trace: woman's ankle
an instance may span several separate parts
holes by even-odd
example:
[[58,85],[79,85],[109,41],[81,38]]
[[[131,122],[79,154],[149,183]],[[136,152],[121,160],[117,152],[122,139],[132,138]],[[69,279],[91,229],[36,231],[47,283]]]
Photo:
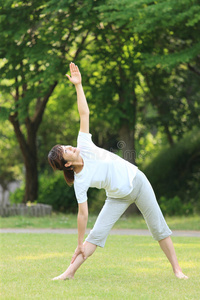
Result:
[[182,270],[179,265],[175,267],[173,267],[173,271],[175,274],[181,272],[182,272]]
[[71,270],[66,270],[62,275],[67,278],[74,278],[75,272],[74,272]]

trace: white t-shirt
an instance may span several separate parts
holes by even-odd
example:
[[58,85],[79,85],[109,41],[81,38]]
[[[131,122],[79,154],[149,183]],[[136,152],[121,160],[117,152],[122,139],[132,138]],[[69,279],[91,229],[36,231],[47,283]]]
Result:
[[80,150],[80,154],[84,162],[84,165],[82,171],[74,175],[74,187],[76,196],[78,203],[82,203],[87,201],[87,192],[90,187],[94,187],[100,189],[102,188],[106,190],[107,197],[118,198],[122,198],[128,195],[132,190],[132,183],[135,176],[138,168],[134,165],[123,159],[117,155],[113,153],[98,147],[92,142],[91,134],[87,133],[79,132],[77,142],[77,146]]

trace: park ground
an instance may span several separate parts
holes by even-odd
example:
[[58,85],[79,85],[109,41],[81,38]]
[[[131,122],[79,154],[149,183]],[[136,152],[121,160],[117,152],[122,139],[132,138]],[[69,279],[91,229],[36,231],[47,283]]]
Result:
[[[60,234],[0,233],[1,251],[1,299],[17,299],[21,300],[28,299],[143,299],[186,299],[195,300],[200,299],[199,281],[200,273],[200,237],[172,236],[180,264],[184,272],[189,276],[189,280],[178,280],[173,274],[170,265],[156,242],[149,236],[123,235],[109,235],[105,249],[99,248],[78,271],[74,280],[68,281],[52,281],[51,279],[64,271],[69,263],[77,242],[77,234]],[[20,217],[6,218],[1,219],[1,227],[21,229],[26,228],[75,228],[75,217],[60,214],[59,218],[53,217],[48,227],[46,223],[50,222],[50,217],[42,221],[37,219]],[[175,230],[180,229],[185,230],[186,219],[176,217],[167,219],[170,227]],[[142,218],[138,217],[134,220],[122,218],[114,229],[120,228],[120,222],[127,223],[133,230],[133,222],[138,229],[144,229]],[[188,230],[198,232],[198,217],[189,217],[188,222]],[[91,217],[91,226],[93,223],[95,217]],[[66,221],[71,224],[66,225]]]

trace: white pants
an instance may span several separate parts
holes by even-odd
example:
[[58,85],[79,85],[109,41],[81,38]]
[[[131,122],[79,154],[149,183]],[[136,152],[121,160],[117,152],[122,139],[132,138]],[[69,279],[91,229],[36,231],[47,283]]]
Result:
[[152,235],[155,240],[159,241],[167,237],[172,234],[165,220],[158,204],[153,190],[148,180],[144,174],[139,170],[138,170],[136,175],[133,181],[133,189],[131,193],[127,196],[121,199],[115,198],[107,198],[103,207],[97,219],[93,228],[86,239],[86,241],[101,247],[104,247],[107,237],[111,229],[115,223],[131,204],[134,202],[142,214]]

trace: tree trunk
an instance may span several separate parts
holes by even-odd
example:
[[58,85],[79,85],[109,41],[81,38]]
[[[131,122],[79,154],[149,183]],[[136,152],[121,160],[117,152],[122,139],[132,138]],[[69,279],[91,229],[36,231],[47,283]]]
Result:
[[[132,114],[130,117],[130,121],[126,119],[122,120],[122,125],[119,131],[119,134],[120,140],[118,143],[118,149],[122,150],[123,156],[123,158],[133,164],[137,163],[136,162],[135,140],[135,130],[137,114],[137,99],[134,88],[133,86],[132,99],[132,106],[133,107],[129,106],[130,111],[125,112],[128,116],[129,115],[131,110]],[[138,213],[139,211],[135,204],[133,202],[128,208],[125,213],[125,215]],[[121,94],[120,97],[120,101],[122,104],[124,100],[123,98],[123,94]]]
[[[122,150],[123,156],[123,158],[130,162],[131,163],[135,164],[136,160],[135,141],[135,130],[137,114],[137,99],[134,88],[134,84],[133,86],[131,96],[130,102],[128,106],[124,106],[127,108],[122,110],[123,111],[125,115],[129,116],[129,119],[124,118],[121,120],[121,124],[122,124],[120,129],[119,132],[120,141],[118,143],[118,149]],[[119,101],[123,108],[124,102],[129,100],[126,99],[125,101],[125,97],[126,92],[122,87],[119,91]],[[121,74],[122,79],[123,78],[123,74]]]
[[23,158],[25,166],[25,178],[26,184],[25,193],[23,201],[25,203],[28,201],[34,202],[37,198],[38,188],[38,182],[37,161],[37,157],[36,136],[37,130],[34,125],[35,124],[31,122],[29,118],[26,119],[27,136],[27,140],[26,140],[24,135],[21,130],[19,122],[17,118],[17,114],[14,115],[10,116],[10,120],[14,128],[17,139],[19,143]]
[[[42,100],[38,97],[38,102],[36,108],[34,116],[31,118],[27,115],[25,122],[27,134],[27,139],[20,128],[20,123],[18,117],[18,111],[8,117],[14,128],[15,134],[19,143],[20,147],[22,153],[25,166],[25,183],[26,181],[25,194],[23,200],[24,204],[28,201],[34,202],[33,201],[37,200],[38,194],[38,181],[37,158],[37,148],[36,144],[37,132],[39,127],[41,123],[45,108],[49,98],[53,92],[58,82],[56,80],[50,87],[48,91]],[[19,96],[17,92],[16,91],[17,98],[17,102]]]
[[38,180],[37,159],[37,148],[36,143],[37,131],[37,127],[35,126],[35,122],[32,122],[29,117],[26,118],[27,138],[27,146],[25,152],[24,154],[23,152],[25,167],[26,168],[25,175],[26,185],[24,199],[22,200],[26,203],[28,201],[34,202],[33,201],[37,200],[38,192]]
[[[129,122],[127,122],[123,124],[119,132],[120,140],[118,143],[118,149],[122,150],[123,156],[123,158],[133,164],[135,164],[136,159],[135,142],[135,130],[131,129],[128,123]],[[125,213],[125,215],[129,215],[139,213],[139,211],[135,204],[133,202],[128,208]]]
[[131,129],[128,123],[129,122],[127,122],[123,124],[119,132],[120,141],[117,143],[118,149],[122,150],[123,158],[131,163],[135,164],[136,158],[135,143],[135,139],[134,134],[135,136],[135,131]]
[[25,178],[26,184],[25,193],[23,201],[25,203],[28,201],[35,202],[33,201],[37,200],[38,194],[38,179],[37,164],[37,160],[33,159],[31,160],[33,161],[25,162],[25,167],[26,169],[25,174]]

